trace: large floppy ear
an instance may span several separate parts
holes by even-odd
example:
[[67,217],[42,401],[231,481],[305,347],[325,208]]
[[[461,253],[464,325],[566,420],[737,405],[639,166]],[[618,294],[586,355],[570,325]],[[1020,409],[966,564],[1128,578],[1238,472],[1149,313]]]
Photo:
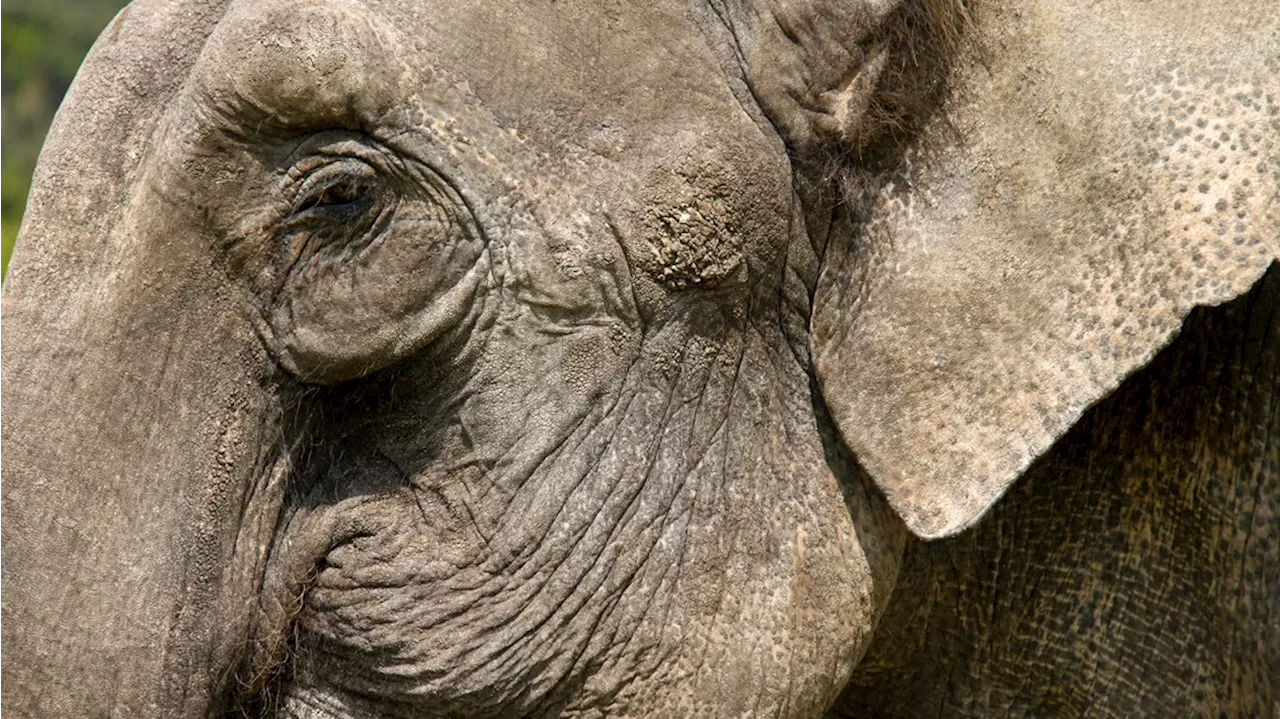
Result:
[[1246,291],[1280,255],[1280,16],[1274,0],[1204,3],[1181,0],[1022,0],[973,6],[968,39],[950,66],[948,97],[893,173],[866,180],[861,191],[862,215],[847,234],[828,244],[812,313],[812,351],[821,392],[844,439],[911,529],[926,539],[954,534],[975,522],[1023,471],[1091,406],[1172,339],[1192,306],[1221,303]]

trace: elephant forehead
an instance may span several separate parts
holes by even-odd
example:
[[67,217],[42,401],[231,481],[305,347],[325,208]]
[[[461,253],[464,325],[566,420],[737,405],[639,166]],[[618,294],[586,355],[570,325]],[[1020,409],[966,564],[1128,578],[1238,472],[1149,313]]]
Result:
[[416,100],[457,117],[483,112],[504,130],[515,130],[547,152],[580,146],[605,155],[649,143],[656,136],[696,127],[719,133],[736,129],[760,131],[726,84],[719,57],[690,10],[681,3],[666,2],[615,8],[591,2],[523,3],[350,0],[241,2],[233,3],[206,45],[195,73],[196,83],[212,101],[242,114],[246,107],[289,125],[333,124],[359,129],[389,121],[388,115]]
[[644,131],[635,120],[650,122],[663,117],[685,126],[706,126],[711,118],[742,113],[731,93],[725,88],[721,71],[704,35],[698,31],[684,2],[666,0],[652,3],[618,4],[579,0],[567,2],[504,3],[487,0],[439,1],[425,2],[382,2],[375,6],[403,27],[413,27],[417,58],[449,82],[463,83],[503,125],[556,141],[602,130],[614,136]]
[[212,33],[193,70],[193,87],[211,111],[237,119],[269,119],[288,127],[322,125],[357,127],[385,115],[405,93],[405,63],[398,58],[403,51],[385,23],[358,3],[341,1],[300,3],[277,1],[233,4]]

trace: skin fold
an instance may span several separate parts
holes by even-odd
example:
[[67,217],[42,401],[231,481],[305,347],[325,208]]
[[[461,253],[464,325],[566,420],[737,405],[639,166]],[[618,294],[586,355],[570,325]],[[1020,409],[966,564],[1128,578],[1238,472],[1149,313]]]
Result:
[[[766,3],[441,2],[408,0],[137,0],[103,34],[69,94],[42,157],[4,300],[4,711],[16,717],[671,717],[1263,715],[1280,695],[1276,618],[1278,314],[1277,25],[1262,2],[1241,4],[1231,21],[1172,0],[1160,12],[1131,2],[974,5],[938,0]],[[1251,28],[1220,63],[1234,23]]]

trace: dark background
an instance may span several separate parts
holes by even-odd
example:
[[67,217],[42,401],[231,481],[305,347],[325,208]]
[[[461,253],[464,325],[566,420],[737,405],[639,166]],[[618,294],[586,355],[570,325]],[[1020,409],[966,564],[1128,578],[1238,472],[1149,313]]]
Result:
[[4,0],[0,7],[0,172],[0,230],[3,242],[0,251],[0,273],[6,272],[30,186],[31,175],[48,127],[72,79],[93,42],[127,0]]

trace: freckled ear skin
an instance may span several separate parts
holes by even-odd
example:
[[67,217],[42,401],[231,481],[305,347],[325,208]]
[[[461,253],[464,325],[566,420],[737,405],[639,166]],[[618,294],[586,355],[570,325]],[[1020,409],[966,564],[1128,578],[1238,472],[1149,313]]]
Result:
[[822,393],[843,436],[910,528],[924,539],[952,535],[975,523],[1029,464],[1099,400],[1173,338],[1191,307],[1222,303],[1245,292],[1280,255],[1280,16],[1271,0],[1234,3],[1230,12],[1181,1],[1043,0],[1012,5],[989,3],[976,8],[966,53],[954,65],[948,102],[896,176],[867,182],[867,223],[829,245],[812,316],[812,351]]

